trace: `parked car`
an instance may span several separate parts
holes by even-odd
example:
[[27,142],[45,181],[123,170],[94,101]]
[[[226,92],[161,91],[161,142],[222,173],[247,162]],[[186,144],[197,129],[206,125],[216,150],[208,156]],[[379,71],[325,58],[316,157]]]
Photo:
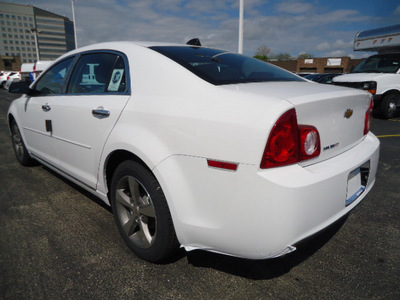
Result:
[[11,83],[13,82],[17,82],[21,80],[21,76],[19,72],[12,72],[7,76],[7,80],[6,81],[2,83],[2,87],[6,89],[8,89]]
[[325,228],[348,213],[363,200],[374,185],[379,153],[379,141],[369,130],[372,106],[370,93],[359,90],[311,83],[298,76],[260,60],[221,50],[189,45],[171,45],[163,43],[112,42],[93,45],[69,52],[58,59],[29,87],[23,82],[11,84],[10,92],[28,93],[13,101],[7,113],[16,159],[23,165],[29,165],[33,158],[97,196],[111,206],[117,226],[125,242],[138,257],[153,262],[165,261],[181,246],[188,250],[201,249],[251,259],[262,259],[280,256],[294,251],[299,242]]
[[6,83],[8,75],[12,72],[10,72],[4,71],[0,73],[0,87],[3,88],[4,88],[5,83]]
[[311,74],[304,76],[304,78],[320,83],[328,84],[332,84],[333,82],[332,80],[334,77],[342,75],[341,73],[314,73],[316,74]]
[[33,81],[49,66],[54,62],[49,60],[44,60],[40,61],[36,61],[33,67]]
[[34,63],[23,63],[21,66],[20,70],[21,78],[22,81],[25,81],[29,83],[33,82],[33,81]]

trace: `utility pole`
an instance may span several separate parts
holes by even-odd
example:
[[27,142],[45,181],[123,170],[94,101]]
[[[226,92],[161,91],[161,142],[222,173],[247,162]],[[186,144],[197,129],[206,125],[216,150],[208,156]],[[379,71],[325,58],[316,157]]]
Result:
[[75,45],[75,49],[79,48],[78,47],[77,39],[76,22],[75,15],[74,0],[71,0],[72,9],[73,21],[74,35]]
[[238,49],[238,53],[243,54],[243,27],[244,9],[244,0],[240,0],[240,5],[239,22],[239,40]]

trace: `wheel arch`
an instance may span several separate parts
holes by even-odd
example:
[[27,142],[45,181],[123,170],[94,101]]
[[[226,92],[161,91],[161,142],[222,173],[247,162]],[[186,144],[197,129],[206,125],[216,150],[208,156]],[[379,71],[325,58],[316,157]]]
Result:
[[397,96],[397,105],[400,105],[400,90],[396,89],[391,89],[386,91],[382,94],[382,98],[383,98],[388,95],[391,94],[393,94]]
[[121,149],[117,149],[119,150],[115,150],[109,154],[105,162],[103,173],[105,177],[105,181],[107,189],[107,195],[109,199],[109,196],[110,190],[113,174],[114,174],[116,169],[119,165],[125,161],[130,160],[136,161],[147,169],[152,173],[153,173],[151,170],[143,160],[138,156],[131,152],[127,150]]
[[16,120],[12,113],[9,113],[7,116],[8,126],[10,134],[11,132],[11,124],[14,120],[16,123]]

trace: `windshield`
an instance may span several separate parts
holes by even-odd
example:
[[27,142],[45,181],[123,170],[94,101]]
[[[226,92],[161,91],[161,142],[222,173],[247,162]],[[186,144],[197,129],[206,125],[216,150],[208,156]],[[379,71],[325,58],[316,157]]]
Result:
[[180,64],[201,78],[215,85],[219,85],[239,83],[254,82],[287,81],[306,81],[289,72],[268,63],[242,55],[221,50],[198,47],[174,46],[158,46],[150,48],[166,56]]
[[387,54],[385,55],[378,55],[372,56],[363,61],[358,67],[354,69],[353,73],[395,73],[399,70],[400,64],[400,54]]

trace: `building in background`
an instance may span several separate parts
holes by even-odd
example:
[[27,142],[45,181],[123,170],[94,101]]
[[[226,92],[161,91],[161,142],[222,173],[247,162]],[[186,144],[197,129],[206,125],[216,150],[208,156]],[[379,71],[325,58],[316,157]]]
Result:
[[8,66],[19,57],[22,63],[32,63],[37,60],[37,56],[35,38],[35,33],[37,36],[37,44],[39,60],[54,60],[63,54],[75,48],[73,22],[66,17],[29,5],[23,5],[4,2],[0,2],[0,69],[4,65]]
[[301,58],[293,60],[281,61],[268,61],[268,62],[278,66],[294,73],[300,74],[319,73],[348,73],[354,70],[364,59],[353,59],[349,57],[335,57],[331,58],[325,57],[323,58],[311,58],[307,59]]

